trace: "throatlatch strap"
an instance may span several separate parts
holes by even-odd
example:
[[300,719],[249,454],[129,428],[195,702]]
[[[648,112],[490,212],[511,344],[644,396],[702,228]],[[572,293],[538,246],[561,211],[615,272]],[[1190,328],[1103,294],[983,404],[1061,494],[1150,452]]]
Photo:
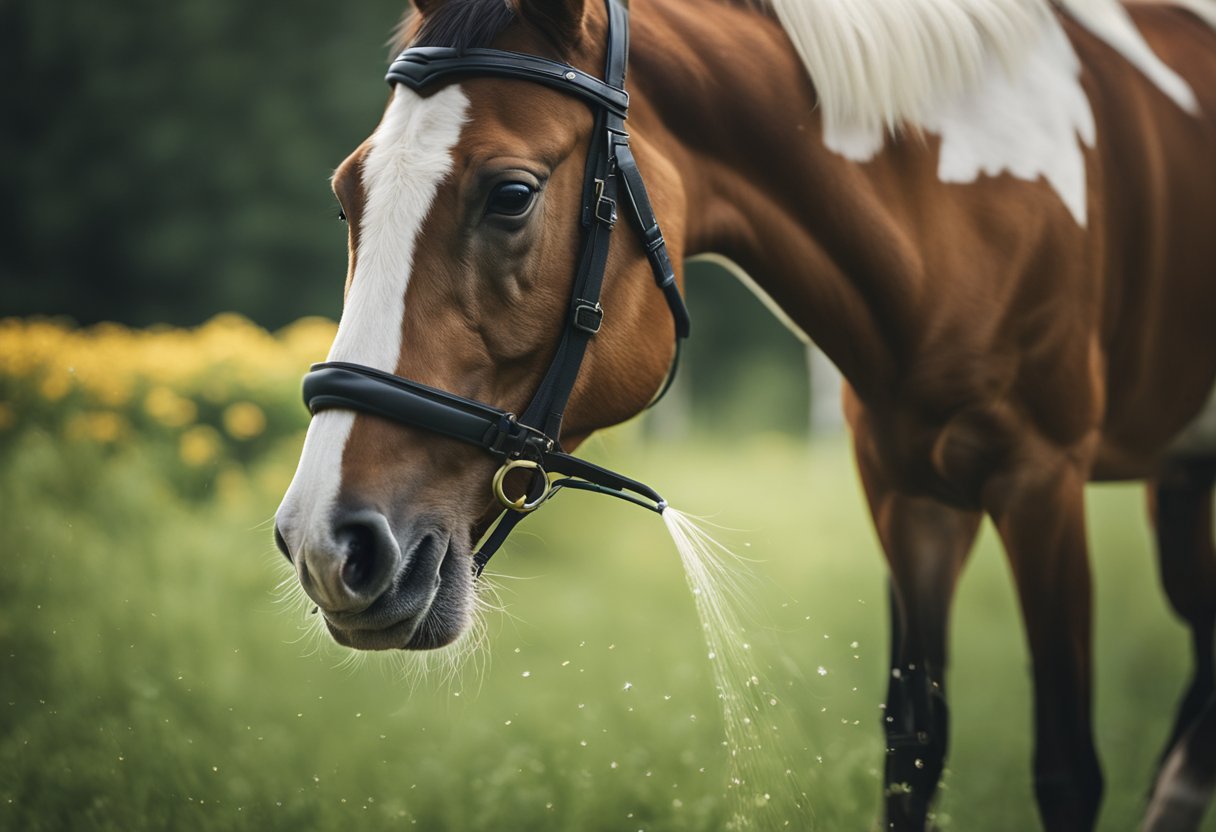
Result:
[[674,268],[669,256],[666,244],[629,145],[623,144],[616,149],[617,165],[624,183],[629,213],[636,224],[652,268],[656,283],[664,294],[675,323],[677,340],[690,336],[691,320],[677,284]]

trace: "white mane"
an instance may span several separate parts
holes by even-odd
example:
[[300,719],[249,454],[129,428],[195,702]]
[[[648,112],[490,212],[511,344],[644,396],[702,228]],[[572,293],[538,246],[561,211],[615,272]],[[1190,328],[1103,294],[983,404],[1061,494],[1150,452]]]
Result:
[[[817,88],[825,131],[869,134],[874,128],[892,130],[902,124],[922,125],[932,120],[942,105],[958,99],[978,83],[993,60],[1015,73],[1022,56],[1033,50],[1053,12],[1050,0],[767,0],[798,51]],[[1057,0],[1057,5],[1127,57],[1182,106],[1193,110],[1194,99],[1184,82],[1153,55],[1119,0]],[[1179,0],[1179,4],[1210,20],[1216,20],[1216,4],[1209,0]]]

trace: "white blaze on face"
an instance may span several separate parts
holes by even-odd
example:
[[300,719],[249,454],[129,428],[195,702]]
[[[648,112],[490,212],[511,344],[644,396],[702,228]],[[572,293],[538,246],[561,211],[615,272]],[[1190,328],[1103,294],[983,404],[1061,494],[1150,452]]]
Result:
[[[363,364],[392,374],[400,357],[406,288],[410,278],[416,240],[440,185],[452,166],[451,151],[458,142],[469,102],[459,86],[450,86],[426,98],[399,84],[377,130],[372,136],[361,168],[365,200],[361,216],[355,270],[329,360]],[[329,512],[340,490],[342,455],[356,415],[350,411],[336,410],[320,412],[311,422],[296,473],[276,517],[293,553],[314,535],[329,535]]]

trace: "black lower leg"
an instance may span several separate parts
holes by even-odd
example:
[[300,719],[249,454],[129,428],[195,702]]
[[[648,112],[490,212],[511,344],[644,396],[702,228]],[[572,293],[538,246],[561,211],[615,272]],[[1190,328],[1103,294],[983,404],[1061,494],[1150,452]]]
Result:
[[930,669],[922,665],[910,664],[892,669],[884,718],[886,741],[885,790],[888,825],[890,829],[923,829],[943,770],[948,748],[948,710],[944,694],[939,684],[933,680]]
[[1210,459],[1180,459],[1166,465],[1153,486],[1153,496],[1160,576],[1167,595],[1175,611],[1191,629],[1195,671],[1179,704],[1174,724],[1159,761],[1162,765],[1180,739],[1196,720],[1216,691],[1216,670],[1214,666],[1213,639],[1216,622],[1216,561],[1213,557],[1211,521],[1213,483],[1216,478],[1216,462]]
[[920,830],[925,828],[931,804],[944,766],[948,745],[948,711],[940,677],[940,668],[931,668],[923,661],[910,661],[905,659],[909,652],[903,642],[900,610],[893,591],[891,595],[892,646],[890,675],[883,724],[886,741],[884,791],[888,829]]

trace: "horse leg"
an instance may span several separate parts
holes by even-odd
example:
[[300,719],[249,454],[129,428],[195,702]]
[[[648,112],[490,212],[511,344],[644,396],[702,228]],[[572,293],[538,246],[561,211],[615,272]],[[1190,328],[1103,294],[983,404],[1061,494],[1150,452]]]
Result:
[[1172,607],[1191,629],[1195,672],[1181,702],[1169,740],[1165,746],[1143,829],[1157,832],[1197,829],[1216,785],[1216,672],[1213,639],[1216,628],[1216,551],[1212,535],[1212,497],[1216,474],[1216,460],[1211,459],[1170,461],[1150,485],[1149,500],[1156,531],[1161,580]]
[[906,496],[887,487],[874,467],[858,460],[874,520],[891,572],[891,660],[888,692],[883,721],[886,743],[884,787],[887,828],[895,830],[923,830],[944,765],[948,744],[948,714],[945,692],[948,612],[958,577],[975,538],[981,516],[978,512],[960,511],[931,499]]
[[1004,543],[1018,591],[1033,666],[1035,710],[1035,793],[1045,829],[1073,832],[1093,829],[1104,785],[1092,735],[1091,653],[1092,637],[1091,585],[1083,510],[1084,473],[1074,463],[1052,456],[992,479],[984,489],[985,504]]

